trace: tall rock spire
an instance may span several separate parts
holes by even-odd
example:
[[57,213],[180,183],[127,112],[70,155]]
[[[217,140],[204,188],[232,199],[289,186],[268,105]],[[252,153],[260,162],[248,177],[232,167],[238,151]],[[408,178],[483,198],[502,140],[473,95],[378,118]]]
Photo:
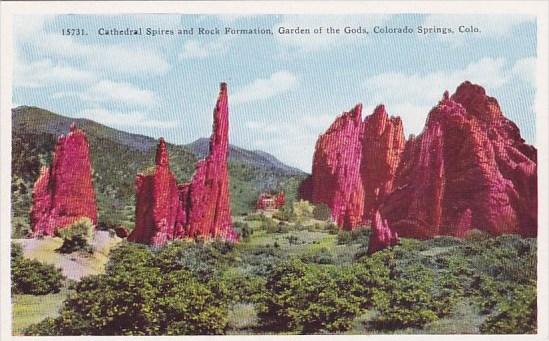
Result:
[[165,244],[167,241],[175,238],[176,225],[176,221],[179,205],[179,199],[177,186],[175,177],[169,168],[168,155],[166,144],[163,138],[160,138],[156,153],[155,166],[146,172],[138,174],[135,179],[136,199],[136,212],[135,227],[131,234],[128,236],[128,240],[158,246]]
[[153,170],[147,174],[139,174],[136,179],[136,228],[128,238],[132,241],[159,246],[170,240],[188,237],[218,238],[226,240],[237,241],[238,236],[232,227],[229,193],[229,184],[227,160],[228,156],[228,130],[229,126],[227,85],[222,82],[218,99],[213,114],[213,130],[210,140],[210,148],[208,156],[197,163],[195,173],[189,183],[177,185],[174,175],[170,170],[167,150],[165,141],[161,138],[156,153],[156,165]]
[[89,218],[95,225],[97,221],[97,215],[96,198],[92,180],[92,170],[88,143],[85,133],[76,127],[75,122],[70,125],[70,132],[65,136],[61,135],[58,139],[54,154],[52,166],[49,168],[45,167],[41,170],[41,174],[35,183],[33,190],[33,203],[31,211],[31,223],[34,235],[54,235],[56,228],[64,228],[81,218]]
[[237,235],[232,226],[230,203],[228,168],[227,162],[228,154],[229,111],[228,106],[228,92],[226,83],[221,83],[219,95],[213,114],[213,130],[210,140],[210,153],[206,158],[198,162],[195,173],[190,183],[182,190],[188,193],[186,214],[187,218],[187,233],[191,236],[201,236],[219,238],[230,240],[237,240]]

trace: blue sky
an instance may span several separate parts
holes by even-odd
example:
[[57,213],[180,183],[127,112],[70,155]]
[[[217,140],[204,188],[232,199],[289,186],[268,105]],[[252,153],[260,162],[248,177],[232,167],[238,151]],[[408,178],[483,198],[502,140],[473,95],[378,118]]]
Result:
[[[15,23],[16,37],[13,104],[18,105],[35,105],[67,116],[89,118],[118,129],[156,137],[164,136],[169,142],[183,144],[210,135],[213,109],[220,81],[226,81],[229,86],[230,120],[230,143],[249,149],[261,149],[274,155],[285,163],[310,171],[315,142],[319,134],[326,130],[335,117],[360,102],[364,105],[363,116],[370,114],[377,104],[384,103],[388,112],[402,117],[407,135],[421,133],[428,112],[447,88],[452,93],[462,81],[467,80],[483,85],[489,94],[497,98],[505,115],[518,125],[524,138],[535,145],[535,116],[533,112],[535,93],[536,26],[534,17],[481,15],[409,15],[298,16],[294,15],[228,16],[172,15],[94,16],[75,15],[18,17]],[[451,27],[475,25],[482,33],[445,35],[385,34],[322,36],[273,35],[237,36],[101,36],[97,35],[97,28],[152,28],[225,27],[244,28],[313,27],[329,25],[340,28],[361,26],[371,30],[373,26]],[[87,37],[67,37],[60,34],[61,28],[80,27],[90,32]]]

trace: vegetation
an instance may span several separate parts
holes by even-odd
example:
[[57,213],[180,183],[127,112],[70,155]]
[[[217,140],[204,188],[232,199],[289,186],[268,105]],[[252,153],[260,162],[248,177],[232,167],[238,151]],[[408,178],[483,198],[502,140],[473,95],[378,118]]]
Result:
[[[74,335],[78,334],[123,335],[270,333],[452,333],[465,331],[475,333],[536,333],[536,240],[512,236],[465,239],[442,237],[424,241],[403,239],[397,247],[366,255],[368,232],[355,232],[355,237],[342,244],[338,242],[341,237],[328,233],[329,223],[318,229],[298,229],[298,224],[287,224],[288,232],[269,233],[262,225],[273,218],[258,215],[239,226],[255,230],[247,240],[236,245],[219,241],[175,242],[159,249],[124,242],[112,252],[104,275],[88,276],[73,286],[57,317],[51,317],[26,329],[28,335]],[[466,320],[465,329],[454,329]]]
[[63,245],[57,250],[62,253],[71,253],[77,251],[83,251],[92,254],[94,250],[90,243],[93,237],[94,229],[93,222],[88,218],[81,218],[68,226],[68,227],[56,230],[55,235],[63,239]]
[[12,243],[11,248],[11,289],[13,294],[21,294],[42,295],[59,292],[63,284],[64,277],[59,269],[56,268],[52,265],[44,264],[38,261],[24,258],[22,249],[19,244]]
[[169,335],[192,334],[222,334],[227,327],[227,321],[229,297],[225,284],[217,278],[217,271],[227,249],[223,244],[212,245],[207,247],[200,243],[189,243],[181,242],[156,251],[140,245],[125,243],[115,249],[107,266],[105,274],[86,277],[72,287],[73,293],[65,300],[58,317],[47,319],[26,329],[25,334],[30,335]]

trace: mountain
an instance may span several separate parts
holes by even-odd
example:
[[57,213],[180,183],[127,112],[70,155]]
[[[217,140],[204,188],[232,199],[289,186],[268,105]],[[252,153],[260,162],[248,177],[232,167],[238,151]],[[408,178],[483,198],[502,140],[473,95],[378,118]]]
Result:
[[[39,175],[41,167],[51,164],[52,152],[59,135],[68,133],[71,123],[75,122],[86,134],[89,142],[93,171],[93,177],[99,211],[98,221],[100,225],[122,224],[131,229],[134,224],[135,194],[134,181],[136,175],[154,165],[156,147],[158,143],[156,139],[111,128],[88,119],[77,119],[66,117],[37,107],[21,106],[12,110],[12,208],[14,235],[24,235],[29,226],[29,215],[33,185]],[[252,211],[259,193],[266,190],[285,190],[290,198],[295,195],[297,186],[302,176],[300,171],[292,172],[290,167],[278,162],[277,167],[266,167],[262,161],[253,161],[270,159],[264,153],[250,152],[231,145],[249,156],[246,160],[240,159],[229,160],[229,170],[232,214],[238,215]],[[194,172],[198,159],[188,146],[171,144],[167,145],[173,171],[179,184],[188,181]]]
[[[253,150],[253,151],[245,149],[233,145],[229,145],[229,161],[233,161],[240,162],[264,169],[268,169],[274,172],[290,176],[305,175],[305,173],[298,169],[287,165],[283,163],[274,156],[266,152],[258,150]],[[185,146],[199,159],[203,158],[208,154],[209,148],[209,138],[200,138],[195,141]]]

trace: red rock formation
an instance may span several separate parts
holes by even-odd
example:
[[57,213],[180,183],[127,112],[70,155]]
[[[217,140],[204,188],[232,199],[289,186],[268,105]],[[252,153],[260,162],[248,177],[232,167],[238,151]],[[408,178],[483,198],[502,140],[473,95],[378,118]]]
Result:
[[233,241],[238,241],[238,235],[232,227],[230,205],[227,161],[228,149],[228,100],[226,83],[222,83],[219,96],[214,113],[213,133],[210,140],[210,152],[208,156],[197,163],[195,173],[189,183],[177,185],[174,175],[169,169],[168,156],[164,139],[160,140],[156,157],[156,166],[150,174],[139,174],[136,179],[136,227],[127,240],[158,246],[165,244],[169,240],[190,237],[217,238]]
[[305,184],[309,188],[302,188],[301,193],[309,192],[306,198],[314,203],[325,203],[330,207],[333,218],[338,225],[350,230],[357,226],[363,221],[364,205],[364,194],[360,171],[360,165],[362,158],[362,146],[363,124],[361,114],[362,107],[359,103],[354,109],[339,116],[326,132],[318,138],[313,159],[312,173],[310,182]]
[[380,212],[376,210],[371,220],[372,224],[371,226],[372,232],[369,242],[368,249],[368,254],[372,254],[376,252],[395,245],[399,242],[398,233],[394,232],[390,229],[386,220],[382,218]]
[[403,126],[400,118],[389,117],[383,105],[378,106],[373,113],[362,122],[361,115],[361,105],[357,105],[353,110],[340,116],[324,134],[320,136],[317,142],[313,162],[312,175],[300,186],[300,193],[302,197],[316,203],[326,203],[330,208],[334,219],[337,224],[347,229],[351,229],[364,223],[371,215],[385,196],[392,191],[394,177],[404,146]]
[[376,210],[387,194],[391,193],[393,189],[393,182],[404,146],[405,142],[403,126],[400,117],[389,117],[385,110],[384,106],[380,105],[374,111],[374,113],[366,118],[364,124],[364,135],[362,145],[362,160],[360,170],[364,191],[364,213],[367,218]]
[[450,99],[448,92],[429,114],[423,134],[407,142],[395,182],[396,189],[384,201],[381,213],[388,221],[390,227],[402,236],[428,238],[437,235],[447,235],[462,236],[473,228],[483,230],[495,235],[513,233],[529,236],[537,236],[537,178],[536,151],[534,147],[525,144],[515,124],[504,117],[496,100],[486,95],[482,87],[464,81]]
[[280,192],[276,194],[266,193],[260,194],[256,203],[256,209],[260,210],[273,209],[278,209],[284,205],[285,201],[285,196],[284,192]]
[[227,163],[228,151],[228,130],[229,126],[227,85],[223,82],[220,87],[220,92],[214,112],[213,132],[210,141],[210,153],[206,158],[198,162],[195,173],[190,183],[181,187],[181,193],[182,207],[185,207],[185,227],[187,235],[192,237],[201,236],[208,238],[219,238],[227,240],[237,240],[238,236],[232,226],[229,193],[229,184]]
[[69,135],[59,137],[55,149],[52,166],[48,168],[44,167],[33,188],[33,202],[31,212],[31,223],[34,235],[53,235],[58,228],[64,228],[81,218],[88,217],[95,225],[97,221],[97,213],[95,192],[92,181],[92,171],[87,138],[84,132],[76,128],[75,122],[70,127]]
[[175,233],[176,227],[176,219],[179,207],[179,195],[175,177],[171,171],[169,165],[168,155],[165,141],[162,137],[157,148],[156,157],[154,168],[145,173],[138,174],[135,181],[136,195],[136,217],[135,228],[128,237],[128,241],[138,242],[156,246],[162,245],[176,237]]

